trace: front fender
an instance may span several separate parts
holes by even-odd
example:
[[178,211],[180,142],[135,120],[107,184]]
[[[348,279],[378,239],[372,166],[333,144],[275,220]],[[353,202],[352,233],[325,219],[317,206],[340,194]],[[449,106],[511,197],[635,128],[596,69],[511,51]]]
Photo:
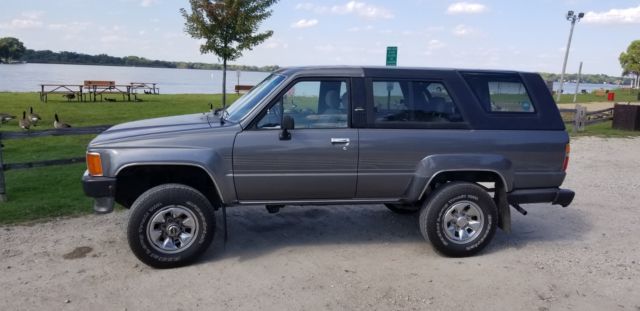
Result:
[[229,202],[235,200],[235,193],[232,179],[228,180],[224,176],[231,176],[231,159],[209,148],[173,148],[122,148],[101,150],[100,152],[103,157],[103,168],[108,176],[117,177],[118,174],[127,167],[145,165],[180,165],[197,167],[203,169],[210,177],[220,197],[223,202]]

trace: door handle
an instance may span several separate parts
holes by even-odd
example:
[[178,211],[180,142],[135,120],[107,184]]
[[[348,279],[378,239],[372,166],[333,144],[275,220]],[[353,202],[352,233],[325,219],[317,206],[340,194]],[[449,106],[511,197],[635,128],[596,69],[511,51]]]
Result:
[[348,138],[331,138],[331,143],[334,144],[348,144],[350,143],[350,139]]

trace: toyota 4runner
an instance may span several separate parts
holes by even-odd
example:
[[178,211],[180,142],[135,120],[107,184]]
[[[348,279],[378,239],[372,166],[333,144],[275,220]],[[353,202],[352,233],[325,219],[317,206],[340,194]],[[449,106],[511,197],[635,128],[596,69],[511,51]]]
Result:
[[309,67],[282,69],[272,74],[226,109],[203,113],[130,122],[112,127],[93,139],[87,150],[87,171],[83,177],[84,192],[95,199],[94,210],[99,213],[112,212],[115,202],[131,210],[127,230],[128,242],[134,254],[147,265],[160,268],[176,267],[190,263],[206,250],[213,238],[215,227],[215,211],[221,210],[226,225],[226,207],[264,204],[271,213],[286,205],[357,204],[383,203],[395,213],[418,213],[420,231],[438,252],[447,256],[470,256],[480,251],[489,243],[498,227],[510,232],[510,206],[525,215],[520,203],[548,203],[566,206],[573,200],[574,192],[559,188],[564,180],[569,157],[569,138],[556,105],[539,74],[524,72],[375,67]]

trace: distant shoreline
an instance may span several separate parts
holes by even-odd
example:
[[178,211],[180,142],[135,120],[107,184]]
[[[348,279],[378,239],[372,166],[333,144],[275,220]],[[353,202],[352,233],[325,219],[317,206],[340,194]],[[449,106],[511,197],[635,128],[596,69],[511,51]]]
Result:
[[[48,50],[34,50],[28,49],[19,61],[28,63],[41,64],[80,65],[110,66],[123,67],[165,68],[182,69],[223,70],[223,64],[194,62],[151,60],[143,57],[133,56],[117,57],[104,54],[92,55],[66,51],[56,52]],[[277,65],[269,66],[228,65],[226,70],[233,71],[239,70],[242,71],[271,72],[281,68]]]

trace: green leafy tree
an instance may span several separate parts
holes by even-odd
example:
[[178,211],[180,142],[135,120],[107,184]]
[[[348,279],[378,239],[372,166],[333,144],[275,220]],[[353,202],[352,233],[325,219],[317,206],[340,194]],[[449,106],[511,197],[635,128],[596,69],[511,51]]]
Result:
[[635,76],[634,88],[640,87],[640,40],[634,40],[628,47],[626,52],[622,52],[619,57],[619,60],[623,70],[623,75],[631,75]]
[[11,61],[11,60],[15,60],[19,59],[23,56],[26,51],[26,49],[22,42],[15,38],[11,37],[0,38],[0,59],[7,63]]
[[269,8],[279,0],[190,0],[191,13],[183,8],[179,11],[185,19],[185,32],[197,39],[206,40],[200,47],[201,54],[212,53],[218,56],[223,62],[223,79],[222,84],[223,98],[223,107],[226,107],[226,80],[227,62],[235,60],[242,56],[243,50],[249,50],[272,36],[273,31],[258,32],[261,22],[271,16],[272,12]]

